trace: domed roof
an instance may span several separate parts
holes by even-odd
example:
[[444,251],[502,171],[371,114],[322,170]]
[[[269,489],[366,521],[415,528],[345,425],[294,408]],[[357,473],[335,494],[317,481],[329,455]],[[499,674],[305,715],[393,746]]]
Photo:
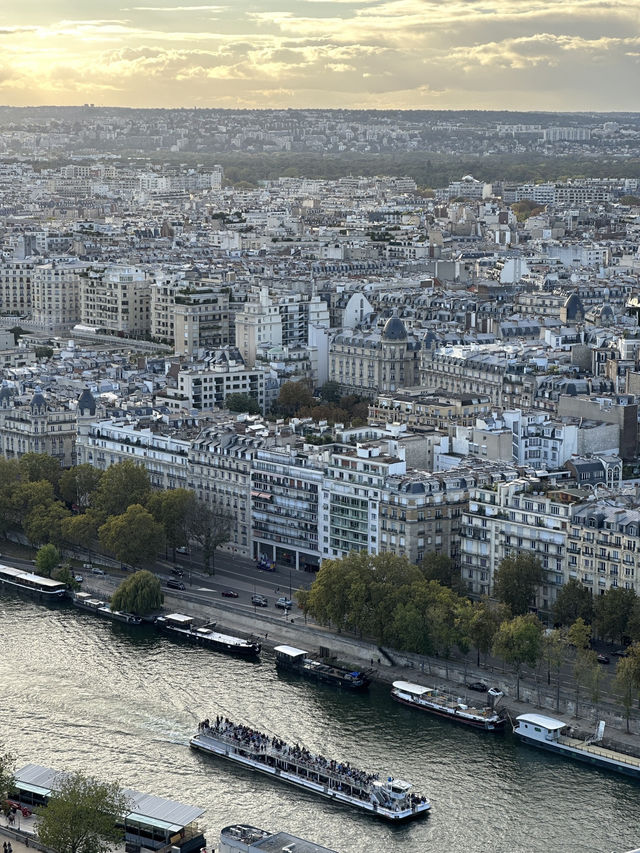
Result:
[[82,413],[86,410],[89,414],[94,415],[96,410],[96,402],[91,392],[88,388],[85,388],[79,397],[77,406],[79,411]]
[[387,320],[382,333],[382,340],[386,342],[403,341],[407,340],[407,332],[404,324],[401,319],[396,316],[393,316]]
[[46,400],[44,396],[40,387],[36,387],[34,394],[30,402],[30,407],[33,409],[46,409]]

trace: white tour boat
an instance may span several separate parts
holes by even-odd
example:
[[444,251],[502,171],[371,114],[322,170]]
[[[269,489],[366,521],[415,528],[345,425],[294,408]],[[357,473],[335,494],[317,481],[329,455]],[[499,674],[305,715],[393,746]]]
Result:
[[604,721],[600,721],[595,734],[584,741],[571,735],[570,728],[564,721],[538,714],[532,713],[518,716],[512,731],[525,743],[564,755],[568,757],[631,776],[640,777],[640,758],[597,745],[602,741],[605,725]]
[[207,720],[200,723],[197,734],[189,740],[191,748],[232,761],[240,765],[332,800],[352,806],[394,822],[405,821],[427,813],[431,805],[426,797],[414,792],[411,783],[389,776],[381,781],[378,776],[355,768],[347,763],[327,759],[320,755],[316,755],[297,745],[291,746],[278,739],[222,718],[218,718],[211,723]]

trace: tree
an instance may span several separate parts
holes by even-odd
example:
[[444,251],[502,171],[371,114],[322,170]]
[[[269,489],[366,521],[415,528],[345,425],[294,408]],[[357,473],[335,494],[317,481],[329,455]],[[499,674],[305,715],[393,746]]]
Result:
[[436,581],[442,585],[451,589],[460,594],[464,591],[460,571],[448,555],[432,552],[425,554],[420,566],[426,579]]
[[231,539],[236,519],[232,511],[218,502],[206,503],[195,500],[189,522],[189,529],[191,536],[202,546],[205,572],[211,575],[215,574],[215,553],[218,547]]
[[97,536],[98,527],[100,523],[100,519],[91,511],[82,514],[69,516],[61,521],[61,534],[66,541],[86,549],[90,551],[93,543]]
[[566,633],[558,629],[545,631],[542,640],[542,657],[547,666],[547,684],[550,685],[551,681],[551,671],[554,670],[556,678],[556,710],[559,710],[560,704],[560,672],[566,655],[567,647],[567,640]]
[[61,546],[64,538],[62,531],[62,522],[72,514],[60,501],[55,501],[45,507],[34,507],[23,521],[23,528],[31,543],[37,545],[49,542],[59,547]]
[[544,581],[544,570],[539,559],[530,554],[521,553],[514,557],[505,557],[500,563],[494,577],[494,594],[501,601],[508,605],[514,615],[522,615],[528,612],[538,586]]
[[620,697],[624,711],[626,720],[626,732],[630,732],[629,722],[634,699],[638,694],[638,682],[635,662],[631,659],[627,657],[619,660],[616,667],[616,672],[614,684],[616,691]]
[[98,487],[103,473],[91,465],[86,463],[64,470],[61,474],[58,485],[60,497],[70,506],[75,506],[83,510],[90,505],[93,494]]
[[281,387],[276,405],[277,411],[286,417],[294,416],[301,408],[313,405],[313,398],[307,380],[301,380],[296,382],[290,381],[284,383]]
[[571,625],[579,616],[587,623],[591,623],[593,616],[593,599],[591,591],[576,579],[571,578],[567,583],[562,586],[558,593],[553,612],[555,622],[560,625]]
[[111,609],[133,613],[140,616],[145,616],[157,611],[163,606],[163,595],[159,579],[149,571],[142,570],[136,572],[122,582],[116,590],[111,601]]
[[25,479],[31,482],[46,480],[56,489],[61,473],[60,462],[58,459],[47,454],[41,454],[29,452],[21,456],[19,460],[20,469]]
[[98,530],[99,541],[102,546],[113,553],[119,561],[133,564],[145,563],[155,559],[164,546],[164,532],[161,525],[156,522],[151,514],[141,504],[132,504],[122,515],[110,516],[104,524]]
[[232,412],[247,413],[251,415],[260,414],[262,411],[258,400],[249,394],[239,393],[233,393],[227,395],[225,399],[225,405],[228,410]]
[[472,603],[472,611],[469,621],[468,629],[471,642],[477,651],[477,665],[480,666],[480,653],[486,655],[491,651],[496,634],[501,623],[507,618],[504,605],[496,607],[492,605],[488,598]]
[[628,626],[633,612],[637,594],[631,589],[625,589],[621,587],[611,587],[602,595],[597,598],[595,604],[595,623],[599,636],[611,639],[617,639],[620,643],[627,634]]
[[44,513],[54,503],[54,493],[52,484],[46,480],[32,482],[19,482],[12,492],[10,502],[10,511],[15,524],[21,527],[30,513],[35,510]]
[[110,853],[112,847],[124,838],[123,822],[130,805],[118,783],[102,783],[81,773],[75,773],[55,778],[55,788],[49,798],[48,805],[41,810],[37,830],[37,837],[42,844],[61,853]]
[[101,513],[104,519],[123,514],[130,505],[135,504],[145,505],[148,499],[150,488],[149,476],[145,468],[137,465],[131,461],[126,460],[107,469],[102,475],[93,502],[94,507]]
[[582,686],[590,687],[593,685],[595,677],[595,671],[599,666],[596,652],[587,648],[577,649],[574,662],[573,671],[576,686],[575,715],[579,717],[579,706],[580,690]]
[[52,572],[59,564],[61,557],[60,553],[56,547],[50,543],[41,547],[37,553],[35,563],[36,571],[40,576],[51,577]]
[[541,656],[543,627],[541,622],[535,614],[519,615],[502,623],[497,632],[494,643],[494,653],[510,664],[514,666],[517,680],[517,699],[520,700],[519,692],[522,667],[525,663],[534,668]]
[[573,646],[579,651],[589,648],[591,639],[592,631],[591,626],[587,625],[583,619],[579,617],[570,627],[567,633],[567,639],[569,644]]
[[188,539],[188,529],[190,520],[193,516],[195,501],[195,495],[192,491],[184,489],[172,489],[163,491],[156,491],[151,494],[148,503],[148,508],[155,520],[163,526],[167,546],[172,549],[175,560],[175,548],[187,545]]
[[327,381],[320,390],[320,396],[322,400],[330,404],[336,405],[336,406],[340,404],[341,397],[340,386],[338,382],[334,381]]
[[0,802],[4,801],[8,794],[13,792],[15,764],[15,758],[11,753],[7,752],[0,755]]

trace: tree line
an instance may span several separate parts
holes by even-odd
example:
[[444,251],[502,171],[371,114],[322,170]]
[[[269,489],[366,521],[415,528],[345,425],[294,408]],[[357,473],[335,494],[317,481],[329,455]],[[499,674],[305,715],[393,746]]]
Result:
[[18,460],[0,459],[0,535],[6,536],[13,531],[22,532],[34,547],[46,546],[37,554],[36,569],[49,576],[57,563],[56,555],[63,546],[75,546],[88,551],[100,549],[111,554],[119,561],[136,566],[152,563],[162,553],[175,555],[175,550],[193,540],[203,548],[205,569],[213,573],[215,550],[229,540],[235,519],[233,514],[221,504],[200,502],[193,491],[184,489],[153,490],[146,469],[127,460],[101,471],[86,463],[63,470],[57,460],[45,454],[26,453]]
[[[576,605],[575,584],[561,597],[559,609],[568,621],[551,629],[546,628],[537,613],[529,612],[533,592],[543,576],[542,566],[536,558],[526,554],[503,560],[496,573],[495,584],[498,600],[483,599],[473,602],[464,594],[460,577],[448,557],[429,553],[418,567],[404,557],[386,553],[377,555],[353,552],[343,558],[324,561],[310,589],[298,591],[298,601],[304,613],[339,631],[347,630],[397,650],[448,658],[454,648],[464,655],[474,648],[479,666],[481,657],[492,653],[514,669],[518,699],[523,668],[529,666],[535,670],[540,690],[545,676],[549,685],[554,672],[557,686],[557,707],[560,701],[560,669],[569,660],[574,681],[576,709],[585,690],[596,705],[601,698],[603,670],[591,646],[592,628]],[[634,700],[640,690],[640,630],[629,638],[635,641],[617,664],[615,686],[628,722]],[[619,590],[611,590],[594,603],[593,612],[600,613],[607,632],[614,629],[609,614],[618,611]],[[627,622],[624,630],[632,629],[635,624]],[[624,601],[630,600],[629,591],[625,590]]]

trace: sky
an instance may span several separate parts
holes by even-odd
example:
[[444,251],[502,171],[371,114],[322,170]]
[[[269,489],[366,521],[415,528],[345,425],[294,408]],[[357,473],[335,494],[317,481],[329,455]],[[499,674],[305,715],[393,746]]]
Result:
[[236,0],[209,3],[185,0],[4,0],[0,4],[0,103],[9,105],[74,104],[144,107],[442,109],[466,109],[640,111],[640,2],[636,0],[339,0]]

